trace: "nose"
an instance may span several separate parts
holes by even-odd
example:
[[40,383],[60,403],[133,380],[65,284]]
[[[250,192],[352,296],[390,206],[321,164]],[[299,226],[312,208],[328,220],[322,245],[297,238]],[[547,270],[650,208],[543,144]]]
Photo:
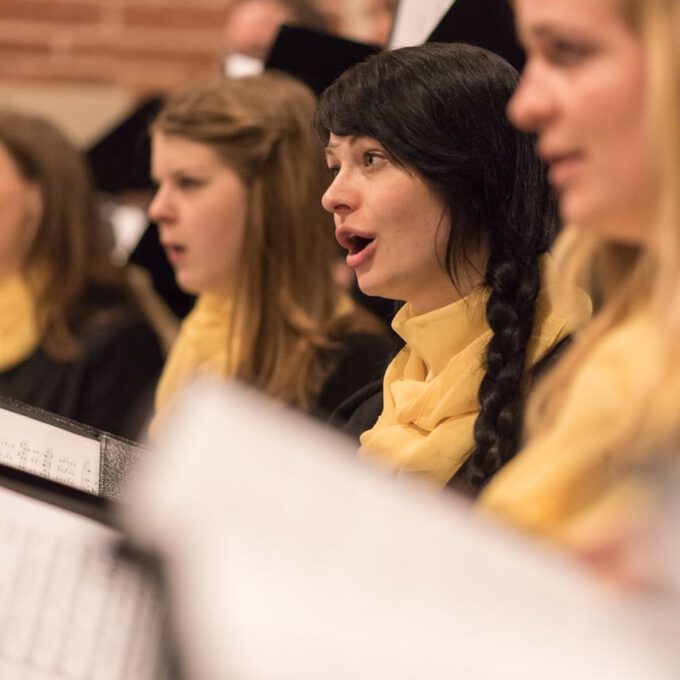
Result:
[[152,222],[159,224],[168,222],[171,218],[172,210],[171,200],[167,190],[162,184],[156,190],[154,195],[147,209],[148,216]]
[[357,192],[348,175],[342,170],[340,170],[322,196],[322,205],[326,211],[341,217],[346,214],[353,211],[356,207],[358,197]]
[[538,66],[534,65],[530,61],[525,68],[518,87],[507,106],[507,115],[512,124],[519,129],[528,132],[539,132],[550,119],[554,112],[555,103],[548,80],[540,70]]

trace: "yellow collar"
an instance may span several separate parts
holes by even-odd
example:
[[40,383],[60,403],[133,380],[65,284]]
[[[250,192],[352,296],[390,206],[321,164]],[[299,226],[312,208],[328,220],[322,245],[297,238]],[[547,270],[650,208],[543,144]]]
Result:
[[36,313],[34,296],[23,278],[18,275],[14,275],[0,280],[0,371],[5,371],[17,365],[32,355],[40,345],[40,333]]
[[[201,375],[234,375],[236,363],[236,352],[229,352],[228,343],[232,325],[233,303],[231,299],[206,294],[199,297],[192,311],[182,322],[178,335],[172,346],[156,391],[155,405],[157,414],[164,410],[180,389]],[[151,427],[152,434],[158,427],[156,418]]]
[[[387,368],[383,389],[384,402],[383,411],[375,426],[361,435],[361,454],[381,460],[394,470],[420,473],[442,486],[450,479],[474,448],[473,427],[479,410],[478,391],[484,372],[483,361],[491,333],[485,318],[488,291],[479,290],[452,304],[419,316],[414,315],[409,305],[405,305],[395,317],[393,328],[408,343]],[[534,331],[527,350],[527,364],[532,365],[575,328],[575,320],[562,316],[553,308],[548,289],[539,293]],[[582,303],[587,307],[589,302],[584,294]]]
[[426,371],[424,375],[412,377],[423,380],[440,374],[449,362],[451,358],[467,348],[473,339],[490,332],[485,317],[485,307],[488,293],[485,289],[472,293],[464,298],[445,306],[424,314],[416,315],[410,304],[406,304],[399,310],[392,323],[393,330],[404,340],[412,355],[418,358],[416,364]]

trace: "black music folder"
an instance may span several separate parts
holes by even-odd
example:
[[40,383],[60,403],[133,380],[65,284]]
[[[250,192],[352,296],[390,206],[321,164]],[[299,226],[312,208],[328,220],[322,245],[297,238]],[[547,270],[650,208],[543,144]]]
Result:
[[353,65],[380,51],[380,46],[363,43],[308,29],[284,24],[280,30],[264,67],[283,71],[303,81],[318,95],[330,85],[336,78]]
[[498,54],[511,63],[519,71],[523,70],[525,55],[517,40],[514,23],[514,17],[508,0],[455,0],[440,22],[428,38],[427,42],[464,42],[485,48]]
[[146,455],[146,449],[130,441],[5,397],[0,397],[0,463],[96,496],[118,500],[124,495],[124,483],[132,468],[140,458]]

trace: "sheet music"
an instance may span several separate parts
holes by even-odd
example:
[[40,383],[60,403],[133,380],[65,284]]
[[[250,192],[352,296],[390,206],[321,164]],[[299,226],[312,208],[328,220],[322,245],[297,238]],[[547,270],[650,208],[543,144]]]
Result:
[[401,0],[396,14],[394,27],[390,41],[390,49],[421,44],[425,42],[432,33],[446,13],[453,5],[456,0]]
[[0,409],[0,463],[8,465],[79,489],[98,494],[100,479],[100,445],[98,441],[8,410]]
[[187,675],[193,680],[242,677],[251,680],[345,680],[355,678],[378,680],[575,680],[676,680],[680,675],[680,620],[677,603],[654,597],[625,597],[604,587],[576,564],[472,513],[468,505],[448,495],[441,497],[407,479],[396,480],[360,464],[349,441],[239,388],[220,385],[195,392],[178,410],[160,444],[162,455],[149,457],[147,470],[139,470],[137,504],[131,507],[129,522],[138,539],[158,547],[170,566],[167,576]]
[[117,533],[91,520],[0,487],[0,679],[10,680],[145,680],[164,676],[164,668],[159,656],[161,619],[158,600],[152,586],[135,567],[115,555],[112,549],[118,538]]

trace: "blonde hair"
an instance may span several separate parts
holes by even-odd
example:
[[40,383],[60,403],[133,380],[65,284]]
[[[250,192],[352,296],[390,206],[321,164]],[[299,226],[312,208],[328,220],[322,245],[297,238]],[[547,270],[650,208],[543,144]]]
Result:
[[331,265],[335,250],[332,219],[322,208],[320,201],[328,175],[321,148],[310,125],[317,100],[307,87],[284,74],[268,72],[257,76],[205,84],[178,93],[165,104],[151,130],[208,145],[244,182],[248,189],[247,221],[236,291],[232,332],[240,351],[238,357],[229,357],[228,365],[237,365],[236,375],[282,401],[307,409],[318,394],[329,371],[329,352],[339,334],[357,324],[358,315],[338,315],[342,291],[331,279]]
[[531,437],[547,429],[553,424],[572,379],[579,367],[602,338],[634,313],[648,314],[658,328],[656,347],[641,348],[641,361],[635,362],[637,369],[653,374],[656,391],[639,399],[644,405],[637,422],[630,425],[637,445],[651,447],[664,445],[655,438],[665,436],[650,421],[672,423],[675,436],[680,429],[680,416],[676,413],[680,387],[680,122],[677,117],[680,110],[680,5],[676,0],[618,0],[621,13],[629,27],[644,42],[647,62],[647,97],[654,148],[657,199],[655,220],[649,227],[649,237],[644,246],[628,246],[614,243],[601,236],[586,233],[574,227],[567,227],[558,239],[555,249],[555,270],[561,279],[588,289],[602,303],[596,315],[551,374],[538,386],[529,405],[527,416],[527,430]]

